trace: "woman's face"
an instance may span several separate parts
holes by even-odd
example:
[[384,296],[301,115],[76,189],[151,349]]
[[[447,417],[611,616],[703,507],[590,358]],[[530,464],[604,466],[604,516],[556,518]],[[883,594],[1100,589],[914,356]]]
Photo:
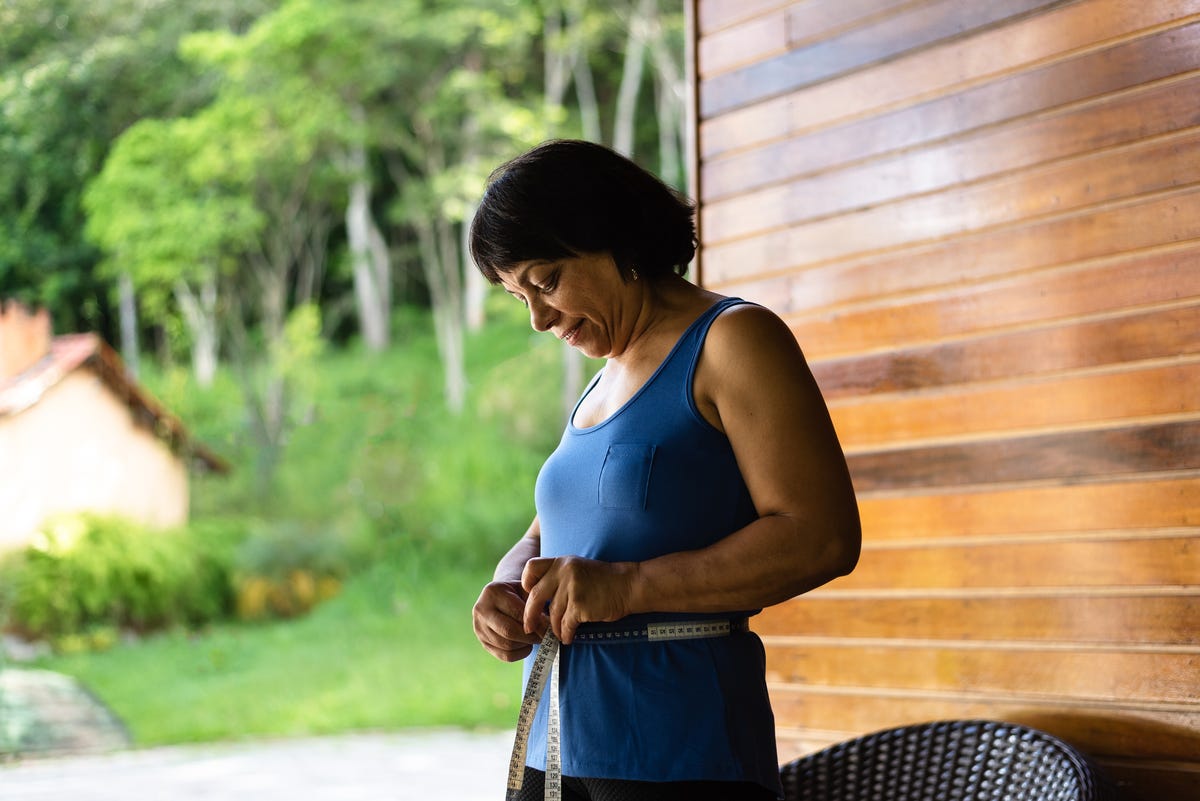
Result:
[[534,260],[520,263],[500,276],[500,282],[506,291],[523,302],[529,310],[532,327],[539,332],[548,331],[589,357],[606,358],[619,355],[628,343],[637,310],[636,295],[622,278],[611,256],[605,252],[547,260]]

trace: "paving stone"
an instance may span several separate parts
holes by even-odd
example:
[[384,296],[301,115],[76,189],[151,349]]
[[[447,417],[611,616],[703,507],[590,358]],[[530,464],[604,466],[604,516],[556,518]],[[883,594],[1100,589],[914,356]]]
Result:
[[5,668],[0,671],[0,758],[33,754],[80,754],[104,752],[128,747],[131,740],[123,724],[111,711],[73,678],[46,670]]
[[455,730],[422,730],[398,733],[368,733],[330,737],[126,750],[102,755],[26,759],[0,766],[0,801],[222,801],[241,798],[270,801],[500,801],[504,796],[512,732],[467,732]]

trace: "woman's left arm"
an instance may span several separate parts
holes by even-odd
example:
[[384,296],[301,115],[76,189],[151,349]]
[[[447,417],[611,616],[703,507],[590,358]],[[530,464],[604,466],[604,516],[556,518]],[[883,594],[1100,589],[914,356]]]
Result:
[[702,411],[726,433],[758,514],[757,520],[706,548],[666,555],[638,563],[604,563],[578,558],[536,559],[527,564],[522,584],[531,592],[526,610],[527,626],[549,600],[552,627],[568,643],[580,622],[615,619],[639,612],[715,612],[759,608],[781,602],[850,572],[858,561],[861,535],[857,504],[844,457],[824,401],[800,349],[786,325],[774,314],[758,306],[740,306],[723,313],[711,327],[696,371],[695,394]]
[[860,554],[861,534],[857,504],[847,466],[826,405],[798,344],[784,322],[763,307],[741,306],[729,310],[716,320],[706,341],[695,383],[698,403],[714,412],[729,440],[759,516],[755,521],[706,549],[663,556],[639,564],[630,603],[638,611],[719,611],[764,607],[786,600],[852,571]]

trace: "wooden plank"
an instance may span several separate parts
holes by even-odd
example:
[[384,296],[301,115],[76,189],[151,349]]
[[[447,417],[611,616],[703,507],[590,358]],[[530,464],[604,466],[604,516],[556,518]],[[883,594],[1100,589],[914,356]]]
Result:
[[1196,703],[1196,677],[1200,675],[1200,652],[1035,649],[1026,647],[960,647],[888,643],[858,644],[851,641],[828,643],[809,637],[801,645],[767,637],[764,641],[767,654],[767,678],[773,684],[796,684],[846,687],[949,691],[965,689],[994,694],[1022,694],[1099,701]]
[[868,594],[836,594],[831,591],[815,592],[771,608],[755,618],[754,630],[766,635],[784,635],[799,631],[811,636],[850,638],[902,637],[906,638],[986,642],[1026,641],[1050,643],[1188,645],[1200,645],[1200,628],[1194,624],[1200,611],[1200,588],[1190,594],[1164,591],[1161,595],[1138,591],[1085,594],[1013,594],[879,598]]
[[[1020,118],[957,139],[792,180],[706,202],[700,211],[707,242],[714,242],[792,220],[800,220],[870,206],[1055,161],[1120,146],[1200,125],[1200,73],[1193,76],[1098,99],[1044,116]],[[732,219],[740,216],[759,220],[752,225]],[[705,192],[712,196],[720,189],[709,186]]]
[[[839,182],[845,194],[829,193],[836,200],[826,201],[802,183],[771,188],[706,205],[701,221],[708,246],[790,225],[790,239],[811,261],[825,260],[952,236],[973,230],[1101,205],[1110,201],[1152,193],[1200,181],[1200,127],[1179,134],[1100,151],[966,185],[945,187],[940,191],[909,197],[902,196],[872,205],[851,199],[875,182],[867,175],[861,185]],[[942,154],[935,150],[914,155],[913,171],[922,172],[919,161],[942,164]],[[840,211],[836,216],[812,219]]]
[[807,0],[794,3],[787,9],[787,25],[789,40],[794,46],[800,43],[813,42],[827,37],[834,32],[891,17],[899,11],[913,9],[928,2],[928,0]]
[[949,493],[897,497],[859,496],[859,508],[865,542],[912,542],[1050,533],[1074,533],[1172,528],[1200,526],[1200,478],[1169,479]]
[[[984,31],[968,38],[909,53],[895,60],[706,120],[699,127],[703,156],[707,160],[730,150],[744,149],[841,121],[916,102],[969,83],[975,83],[1050,60],[1056,60],[1097,45],[1200,14],[1200,0],[1176,0],[1172,2],[1146,2],[1142,0],[1091,0],[1051,9],[1041,15]],[[1045,30],[1054,30],[1054,36],[1045,36]]]
[[1195,413],[1200,410],[1200,360],[1178,364],[1121,371],[1034,379],[995,385],[985,384],[962,387],[953,392],[874,395],[859,399],[838,399],[828,403],[841,444],[849,451],[859,452],[887,445],[915,444],[931,439],[970,436],[973,440],[996,436],[1003,432],[1015,433],[1066,427],[1108,424],[1130,419]]
[[763,60],[786,52],[788,47],[787,17],[784,8],[700,38],[698,45],[698,69],[702,78],[707,78],[745,64]]
[[791,272],[787,277],[791,308],[830,306],[956,284],[1145,249],[1167,243],[1200,238],[1200,187],[1191,187],[1109,207],[970,234],[955,239],[898,249],[845,261],[813,265],[804,251],[795,250],[800,237],[787,230],[705,249],[705,285],[714,288],[755,277]]
[[[787,315],[787,320],[817,373],[824,369],[823,364],[832,364],[831,371],[838,372],[838,362],[825,362],[844,354],[887,348],[902,349],[910,345],[966,335],[976,335],[1008,327],[1067,321],[1080,317],[1200,297],[1200,243],[1162,250],[1122,255],[1061,270],[1021,274],[972,285],[952,287],[922,296],[866,303],[852,309]],[[782,312],[805,307],[783,302],[771,290],[786,278],[733,288],[735,294],[762,302]],[[830,380],[830,390],[836,394],[838,383],[823,373],[822,390]]]
[[703,163],[701,183],[704,201],[820,172],[842,165],[968,134],[986,126],[1084,101],[1196,70],[1200,23],[1192,23],[1030,70],[1006,76],[913,105],[823,129]]
[[1194,585],[1200,594],[1200,530],[1189,536],[1135,539],[1115,539],[957,545],[941,547],[926,545],[898,548],[866,548],[854,572],[827,585],[832,590],[883,589],[1045,587],[1106,587],[1176,585]]
[[797,0],[697,0],[697,22],[700,34],[706,36],[722,28],[744,22],[758,15],[783,8]]
[[854,731],[868,732],[921,721],[957,719],[992,719],[1027,725],[1059,737],[1094,756],[1106,755],[1160,759],[1191,759],[1200,749],[1200,716],[1193,707],[1182,705],[1178,709],[1142,708],[1116,704],[1078,705],[1047,699],[971,695],[930,697],[900,693],[890,695],[846,692],[824,693],[771,686],[771,697],[778,725],[788,728],[811,728],[819,730],[841,727]]
[[[1143,473],[1200,470],[1200,419],[1188,421],[1058,433],[968,443],[852,453],[847,458],[856,491],[863,493],[885,490],[971,486],[1053,480],[1072,481],[1128,476]],[[1200,395],[1199,382],[1191,387],[1192,394]]]
[[964,5],[958,0],[935,0],[907,8],[896,14],[870,21],[834,37],[792,50],[787,54],[703,81],[700,88],[700,111],[702,117],[710,117],[725,111],[886,60],[912,50],[962,36],[1058,4],[1065,0],[992,0],[985,4]]
[[1039,375],[1155,359],[1200,354],[1200,297],[1187,305],[1140,311],[1100,319],[1059,321],[1047,326],[921,346],[826,360],[809,359],[812,370],[826,400],[880,393],[944,387],[953,385]]

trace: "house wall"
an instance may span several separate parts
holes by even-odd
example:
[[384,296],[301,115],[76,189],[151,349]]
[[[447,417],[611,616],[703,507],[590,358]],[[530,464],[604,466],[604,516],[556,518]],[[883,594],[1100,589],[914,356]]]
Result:
[[135,425],[127,405],[117,398],[91,369],[76,369],[47,391],[40,401],[22,412],[0,419],[0,537],[0,549],[24,544],[46,516],[61,512],[90,511],[120,515],[160,528],[186,523],[188,508],[187,474],[184,465],[153,433]]
[[983,717],[1031,724],[1061,736],[1091,754],[1138,799],[1200,798],[1200,0],[803,0],[691,0],[701,281],[708,288],[762,302],[783,314],[808,356],[831,408],[858,490],[866,544],[855,573],[762,615],[756,624],[765,641],[784,760],[864,732],[927,719]]

